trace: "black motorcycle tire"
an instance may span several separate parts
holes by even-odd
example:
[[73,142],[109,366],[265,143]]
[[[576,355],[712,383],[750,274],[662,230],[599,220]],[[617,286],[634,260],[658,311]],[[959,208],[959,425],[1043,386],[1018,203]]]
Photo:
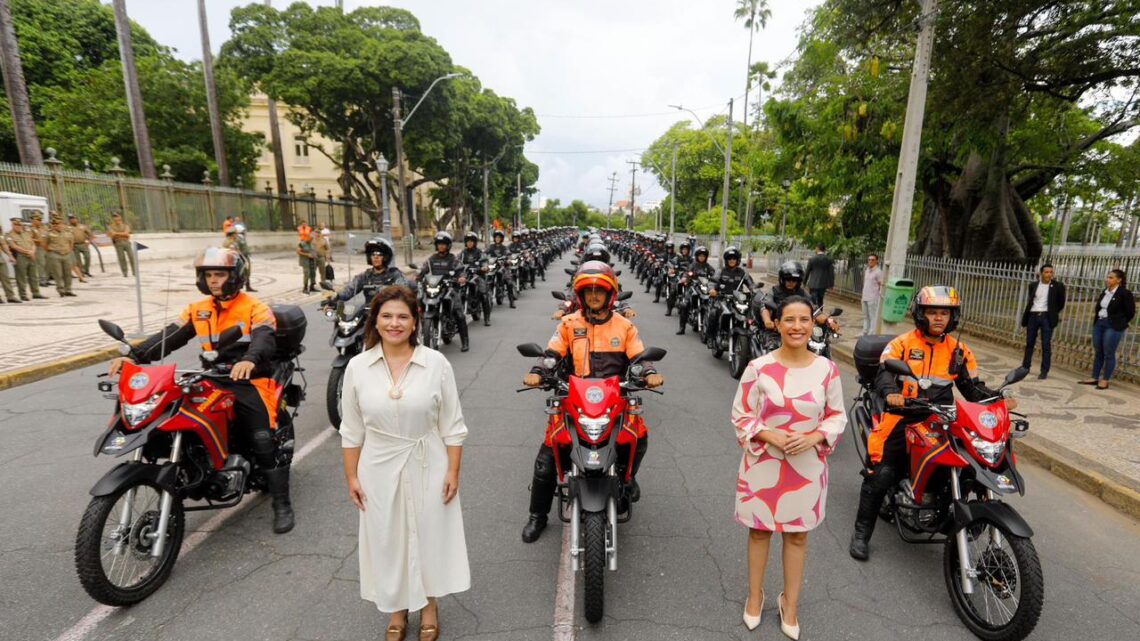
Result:
[[173,502],[163,556],[153,573],[137,586],[128,589],[117,586],[108,578],[102,565],[102,533],[113,508],[124,493],[133,488],[145,486],[161,491],[157,485],[146,481],[139,481],[122,487],[111,495],[92,498],[85,511],[78,529],[75,551],[75,563],[79,579],[86,592],[95,600],[103,604],[116,607],[134,605],[144,600],[160,588],[168,578],[179,555],[184,533],[185,523],[182,503],[177,499]]
[[604,578],[606,570],[606,516],[604,512],[587,512],[582,515],[585,540],[584,551],[583,576],[584,616],[589,623],[596,623],[601,620],[604,612]]
[[712,347],[714,358],[719,360],[724,353],[726,349],[722,349],[721,346],[720,332],[718,332],[713,335],[712,341],[713,343]]
[[435,350],[439,350],[439,322],[437,318],[428,323],[426,338],[427,347]]
[[734,342],[733,349],[729,356],[729,367],[732,378],[736,379],[740,379],[751,358],[750,352],[751,348],[750,341],[739,336]]
[[341,419],[340,407],[343,388],[344,368],[339,368],[335,367],[330,370],[326,392],[326,407],[329,420],[331,424],[335,429],[339,430]]
[[[1043,606],[1044,586],[1043,574],[1038,556],[1031,539],[1013,535],[1003,526],[986,521],[974,521],[967,528],[978,525],[993,526],[1001,533],[1012,552],[1020,577],[1021,596],[1017,610],[1007,624],[996,628],[976,617],[970,604],[963,593],[959,579],[958,556],[955,538],[951,537],[947,540],[944,550],[944,577],[956,613],[969,630],[979,638],[988,641],[1020,641],[1028,636],[1035,628]],[[980,580],[975,589],[987,589]]]

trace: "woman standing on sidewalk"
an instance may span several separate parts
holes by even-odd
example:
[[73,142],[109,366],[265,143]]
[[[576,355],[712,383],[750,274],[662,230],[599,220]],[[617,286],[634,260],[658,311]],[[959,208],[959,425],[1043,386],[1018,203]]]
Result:
[[801,296],[790,296],[780,303],[774,319],[782,340],[780,347],[752,361],[742,375],[731,413],[739,444],[744,451],[738,474],[735,515],[737,522],[749,528],[748,557],[748,595],[742,619],[750,630],[758,627],[764,600],[763,582],[772,532],[782,532],[784,591],[777,599],[783,633],[793,639],[799,639],[798,605],[806,558],[807,532],[818,526],[824,518],[828,478],[828,458],[847,423],[838,368],[833,362],[809,352],[806,345],[815,325],[811,300]]
[[1116,366],[1116,351],[1136,312],[1134,296],[1126,287],[1126,273],[1120,269],[1112,269],[1105,278],[1105,285],[1095,309],[1092,339],[1095,354],[1091,378],[1080,383],[1094,385],[1101,390],[1107,389]]
[[416,296],[405,286],[390,286],[377,293],[372,302],[367,320],[364,351],[348,363],[343,384],[343,415],[341,430],[345,474],[351,499],[359,511],[359,556],[361,597],[390,615],[385,641],[402,641],[406,635],[408,610],[421,610],[420,641],[433,641],[439,637],[438,598],[470,588],[470,575],[458,492],[462,446],[467,434],[451,365],[439,352],[419,345],[415,337],[419,319]]

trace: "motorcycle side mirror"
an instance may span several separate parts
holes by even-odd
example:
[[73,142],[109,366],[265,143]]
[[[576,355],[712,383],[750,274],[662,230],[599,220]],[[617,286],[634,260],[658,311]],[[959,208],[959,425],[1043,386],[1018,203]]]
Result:
[[576,274],[577,273],[575,269],[569,268],[565,268],[564,271],[567,274],[572,276]]
[[551,293],[553,298],[558,300],[565,301],[567,296],[561,291],[557,290],[553,290]]
[[843,313],[843,309],[839,308],[834,308],[831,313],[830,316],[835,317],[841,316]]
[[914,375],[910,367],[906,362],[896,359],[888,359],[882,363],[883,367],[892,374],[899,376],[904,376],[913,377]]
[[662,360],[666,356],[667,352],[665,349],[654,347],[646,347],[642,353],[635,357],[631,363],[654,362]]
[[615,270],[615,276],[621,276],[622,274],[622,270]]
[[544,355],[544,351],[537,343],[525,343],[517,346],[517,349],[520,354],[525,357],[540,357]]
[[1029,374],[1029,368],[1019,367],[1007,373],[1002,386],[1003,388],[1021,381]]
[[215,345],[215,350],[220,350],[230,346],[237,342],[242,336],[242,330],[238,327],[234,326],[223,331]]
[[631,291],[623,291],[618,294],[617,299],[619,301],[624,301],[630,299],[634,293]]
[[125,334],[121,327],[114,323],[103,319],[99,319],[98,324],[101,330],[116,340],[121,342],[125,341]]
[[415,263],[408,263],[407,266],[412,269],[414,270],[418,270],[419,268],[417,264]]
[[571,260],[570,263],[571,264],[576,266],[580,264],[580,262],[576,260]]

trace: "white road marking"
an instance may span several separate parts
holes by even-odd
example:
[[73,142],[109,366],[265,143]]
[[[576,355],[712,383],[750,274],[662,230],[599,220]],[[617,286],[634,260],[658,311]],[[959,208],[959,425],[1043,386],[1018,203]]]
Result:
[[[252,494],[247,494],[237,506],[217,513],[198,530],[185,537],[179,553],[180,558],[186,556],[206,539],[209,535],[218,530],[232,517],[244,511],[251,501]],[[54,641],[82,641],[105,619],[119,608],[101,604],[90,611],[77,623],[57,637]],[[330,426],[308,442],[294,455],[293,464],[297,464],[325,441],[338,432]]]
[[562,528],[562,548],[558,573],[553,632],[553,641],[574,641],[576,637],[575,617],[574,613],[575,603],[575,572],[571,570],[570,549],[571,545],[570,536],[570,527],[564,524]]

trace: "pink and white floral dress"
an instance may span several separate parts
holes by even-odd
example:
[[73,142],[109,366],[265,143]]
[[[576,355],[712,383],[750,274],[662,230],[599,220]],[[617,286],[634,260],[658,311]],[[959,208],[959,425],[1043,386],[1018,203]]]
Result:
[[[739,469],[736,493],[735,519],[745,527],[776,532],[801,532],[813,529],[824,519],[828,477],[827,457],[832,452],[847,423],[838,368],[832,361],[818,356],[807,368],[786,368],[769,353],[750,362],[742,376],[733,404],[732,419],[738,440],[744,452]],[[754,438],[763,430],[807,433],[820,430],[826,440],[810,450],[789,456],[779,449]]]

